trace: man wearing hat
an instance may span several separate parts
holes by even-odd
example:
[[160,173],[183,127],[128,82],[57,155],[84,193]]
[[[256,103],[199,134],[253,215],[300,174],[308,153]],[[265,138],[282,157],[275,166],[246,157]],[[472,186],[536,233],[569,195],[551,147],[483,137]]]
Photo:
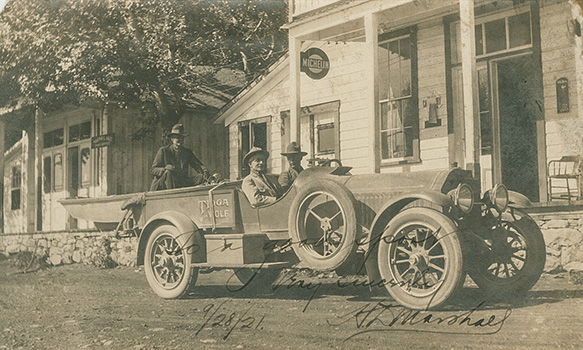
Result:
[[258,147],[253,147],[244,157],[243,164],[248,164],[251,173],[243,179],[242,190],[246,195],[252,206],[259,206],[275,202],[282,192],[278,182],[272,182],[269,178],[265,176],[266,168],[266,162],[270,153]]
[[[209,171],[195,155],[191,150],[182,146],[185,136],[183,124],[175,124],[169,136],[173,144],[159,148],[151,168],[151,173],[154,177],[150,189],[152,191],[192,186],[201,184],[209,175]],[[188,177],[188,172],[190,166],[199,173],[193,179]]]
[[301,160],[307,153],[302,151],[300,145],[295,141],[288,144],[286,152],[282,152],[281,154],[286,157],[289,165],[288,169],[280,174],[278,181],[284,192],[288,190],[299,174],[303,169],[301,165]]

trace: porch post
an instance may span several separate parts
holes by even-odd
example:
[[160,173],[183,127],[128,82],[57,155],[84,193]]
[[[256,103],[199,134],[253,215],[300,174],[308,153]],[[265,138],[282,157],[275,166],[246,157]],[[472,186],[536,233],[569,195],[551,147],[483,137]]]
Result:
[[38,106],[35,110],[35,122],[34,127],[35,133],[34,150],[35,172],[35,189],[36,187],[35,205],[36,213],[35,228],[38,232],[42,230],[42,194],[43,190],[42,185],[42,151],[43,147],[42,140],[41,136],[43,135],[42,128],[41,117],[43,113]]
[[5,232],[4,229],[4,185],[3,181],[4,181],[5,164],[4,160],[5,146],[5,136],[6,128],[5,115],[0,120],[0,192],[0,232]]
[[478,105],[478,86],[476,68],[475,35],[474,6],[474,1],[460,0],[459,3],[460,8],[461,40],[462,84],[464,106],[465,138],[465,154],[464,156],[465,168],[472,171],[474,176],[479,179],[480,175],[479,152],[480,154],[480,125]]
[[301,142],[300,127],[301,99],[299,60],[299,53],[301,49],[301,42],[298,38],[293,37],[290,32],[289,44],[290,66],[290,104],[291,102],[290,111],[290,141],[295,141],[299,143]]
[[370,164],[370,171],[376,173],[380,172],[380,155],[377,149],[379,144],[377,128],[379,111],[378,92],[378,79],[379,73],[378,58],[379,54],[378,47],[378,15],[375,13],[370,13],[365,15],[364,19],[366,47],[365,52],[366,57],[365,66],[369,68],[366,71],[366,80],[369,88],[367,102],[369,118],[368,122],[369,128],[369,147],[368,164]]

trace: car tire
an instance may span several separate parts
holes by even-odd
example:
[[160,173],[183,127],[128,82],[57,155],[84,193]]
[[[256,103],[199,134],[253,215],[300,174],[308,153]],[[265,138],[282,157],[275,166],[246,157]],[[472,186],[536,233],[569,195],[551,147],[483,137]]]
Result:
[[490,295],[499,297],[512,296],[525,293],[535,285],[543,271],[546,258],[546,249],[544,240],[541,230],[534,220],[527,215],[516,211],[514,216],[508,211],[502,214],[501,230],[492,234],[504,234],[504,237],[496,236],[499,240],[495,244],[494,237],[484,240],[488,249],[475,257],[468,265],[468,273],[476,284]]
[[162,298],[169,299],[180,298],[187,294],[194,286],[196,282],[198,274],[198,269],[191,266],[192,260],[192,256],[186,249],[182,249],[180,242],[177,239],[181,233],[174,225],[161,225],[154,230],[148,240],[145,253],[144,264],[145,272],[147,280],[154,292]]
[[331,271],[339,268],[349,257],[355,253],[357,247],[356,242],[359,228],[355,208],[355,200],[353,194],[344,186],[328,179],[315,179],[299,190],[291,205],[288,221],[293,250],[299,258],[301,266],[317,270]]
[[464,278],[462,249],[457,233],[457,228],[454,222],[443,214],[433,209],[417,207],[404,210],[395,216],[388,224],[378,243],[378,268],[387,290],[396,301],[407,308],[420,310],[440,307],[462,286]]

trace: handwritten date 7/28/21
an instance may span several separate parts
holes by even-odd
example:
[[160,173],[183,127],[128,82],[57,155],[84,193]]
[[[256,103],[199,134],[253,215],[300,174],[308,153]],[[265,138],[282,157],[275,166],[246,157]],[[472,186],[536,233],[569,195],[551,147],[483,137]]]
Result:
[[196,331],[196,336],[205,329],[224,328],[226,332],[221,339],[226,340],[234,330],[242,330],[247,329],[260,330],[264,329],[261,325],[266,315],[256,316],[252,316],[248,314],[254,306],[253,304],[243,311],[230,311],[225,305],[227,301],[224,301],[218,305],[211,303],[204,306],[202,310],[203,314],[203,321]]

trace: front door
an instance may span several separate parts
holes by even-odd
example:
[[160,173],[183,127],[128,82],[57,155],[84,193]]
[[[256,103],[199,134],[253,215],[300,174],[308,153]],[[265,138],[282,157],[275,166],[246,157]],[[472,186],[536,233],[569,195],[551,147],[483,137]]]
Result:
[[516,191],[525,195],[534,201],[539,201],[539,176],[537,127],[536,122],[542,118],[542,84],[539,80],[533,55],[530,54],[492,62],[492,85],[494,89],[497,104],[493,121],[499,137],[494,137],[494,144],[496,159],[494,167],[496,180],[506,185],[508,189]]

